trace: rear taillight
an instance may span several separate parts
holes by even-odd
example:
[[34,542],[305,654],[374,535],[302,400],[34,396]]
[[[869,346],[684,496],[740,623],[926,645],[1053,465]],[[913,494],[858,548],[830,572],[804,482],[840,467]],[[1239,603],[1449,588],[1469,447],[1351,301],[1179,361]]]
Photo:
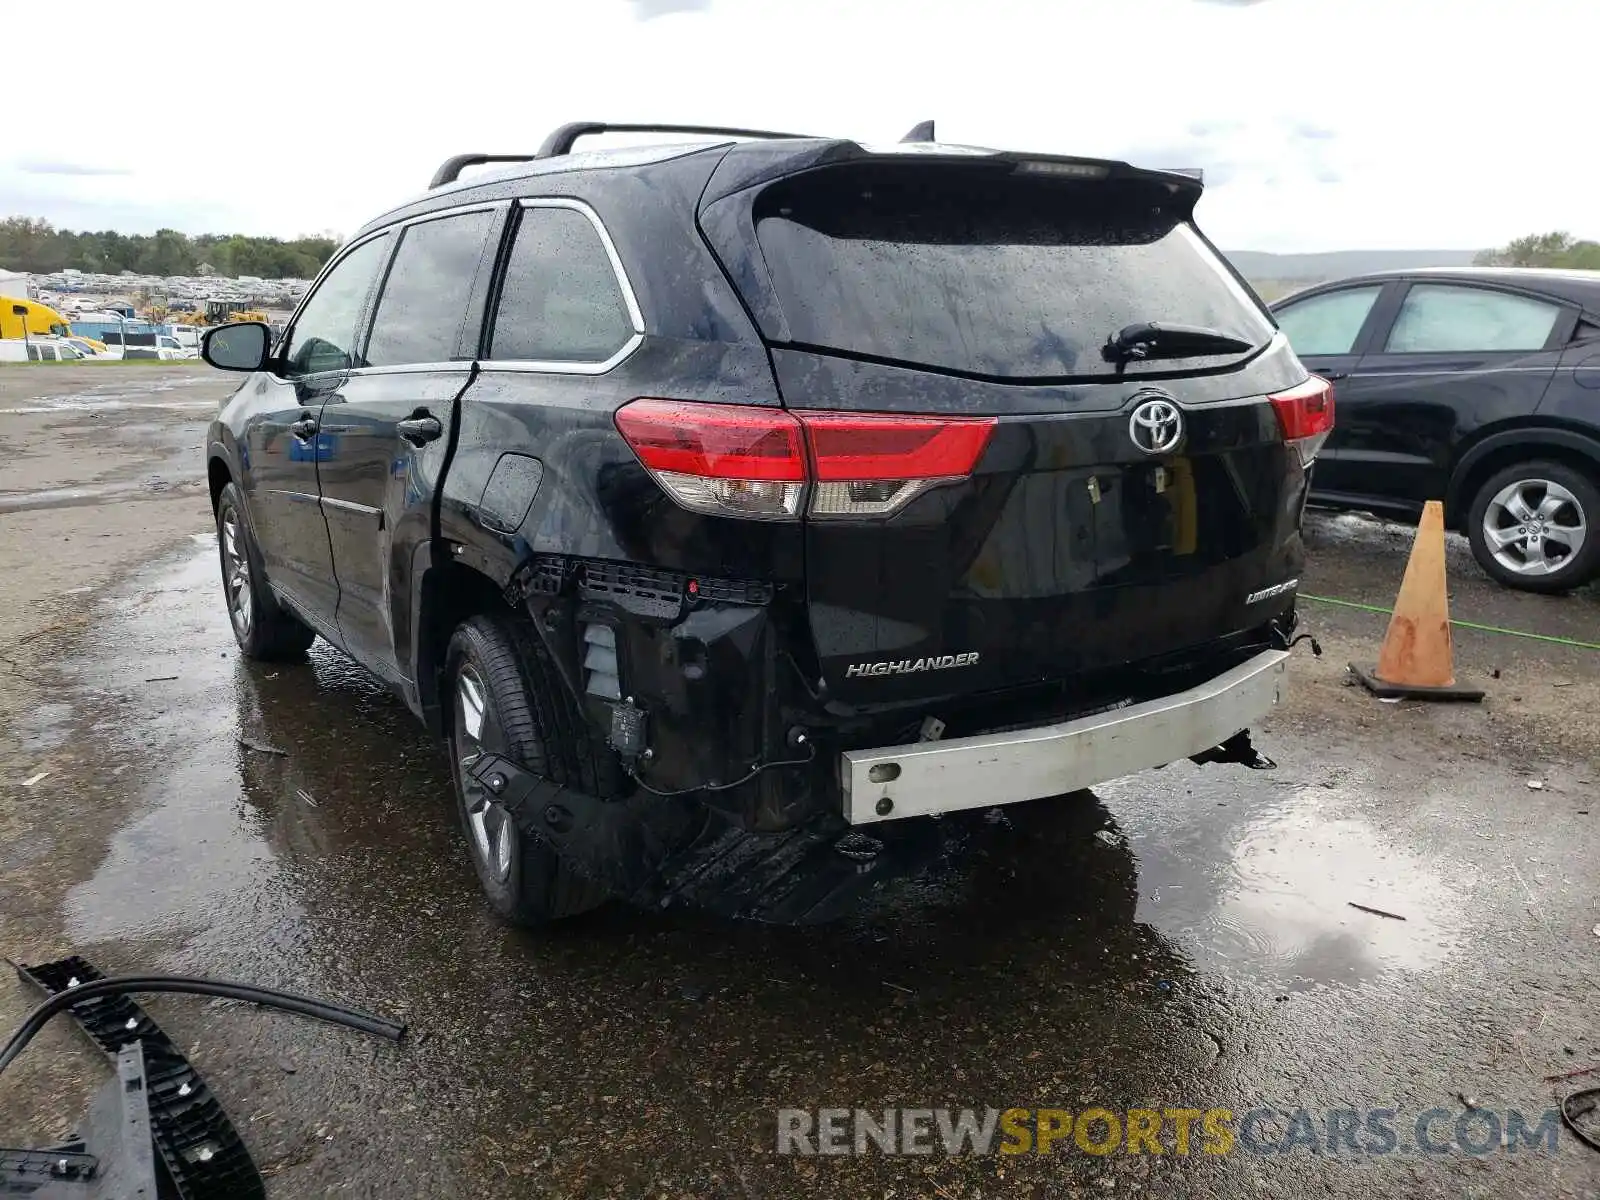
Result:
[[832,412],[804,412],[797,414],[807,437],[816,482],[809,510],[814,517],[887,515],[931,487],[970,475],[986,447],[995,426],[994,418],[981,418],[875,415]]
[[968,477],[981,457],[996,426],[994,418],[907,416],[812,411],[793,413],[778,409],[641,398],[617,411],[617,427],[644,465],[677,503],[696,511],[764,519],[797,518],[809,493],[809,515],[821,518],[885,516],[896,511],[932,486]]
[[1331,382],[1313,374],[1303,383],[1286,391],[1269,395],[1286,441],[1296,448],[1303,466],[1310,466],[1334,425],[1334,391]]
[[618,429],[644,465],[679,505],[695,511],[760,519],[792,519],[800,513],[808,479],[799,421],[782,409],[642,399],[619,408],[615,418]]

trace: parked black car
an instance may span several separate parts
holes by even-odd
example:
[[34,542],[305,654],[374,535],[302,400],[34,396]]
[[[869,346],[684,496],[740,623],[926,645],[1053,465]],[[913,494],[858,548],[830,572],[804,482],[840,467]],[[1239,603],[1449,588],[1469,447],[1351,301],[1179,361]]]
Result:
[[1447,521],[1467,534],[1479,563],[1495,578],[1514,587],[1550,593],[1578,586],[1600,574],[1600,272],[1462,267],[1370,275],[1317,286],[1272,306],[1279,324],[1309,368],[1336,382],[1340,418],[1319,459],[1312,484],[1312,503],[1415,517],[1429,498],[1445,501]]
[[768,834],[819,829],[861,862],[922,816],[1046,797],[1178,759],[1255,762],[1245,729],[1281,699],[1292,628],[1308,467],[1333,420],[1329,386],[1307,374],[1265,310],[1192,224],[1199,181],[1109,161],[709,130],[698,144],[572,154],[574,140],[605,125],[558,129],[538,154],[464,183],[457,174],[486,156],[452,159],[427,193],[371,223],[330,261],[274,347],[262,325],[232,324],[206,334],[207,361],[250,374],[210,430],[208,462],[228,608],[240,647],[253,658],[302,654],[317,633],[385,679],[446,742],[479,877],[502,915],[537,922],[683,877],[684,847],[713,845],[719,871]]

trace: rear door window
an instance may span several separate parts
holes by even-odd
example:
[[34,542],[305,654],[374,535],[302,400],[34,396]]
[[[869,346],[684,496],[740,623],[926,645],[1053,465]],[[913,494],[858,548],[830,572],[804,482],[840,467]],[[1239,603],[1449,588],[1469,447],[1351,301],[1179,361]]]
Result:
[[1278,325],[1288,338],[1294,351],[1301,356],[1328,356],[1352,353],[1359,335],[1382,289],[1382,284],[1325,293],[1283,306],[1275,314]]
[[490,339],[487,358],[557,364],[604,364],[625,349],[637,333],[617,265],[595,222],[585,212],[569,207],[539,205],[524,207],[505,272]]
[[[1272,325],[1258,302],[1236,279],[1173,203],[1164,186],[1137,181],[1080,182],[943,166],[937,169],[877,165],[815,171],[770,186],[756,203],[757,237],[792,344],[982,376],[1017,380],[1112,374],[1118,369],[1100,353],[1110,337],[1126,326],[1152,321],[1206,327],[1259,346],[1272,337]],[[1163,359],[1128,369],[1180,370],[1186,360]]]
[[446,362],[456,358],[459,340],[486,240],[497,219],[493,211],[485,210],[432,219],[405,229],[378,301],[365,355],[365,365],[374,366]]
[[1409,289],[1386,342],[1387,353],[1528,351],[1544,348],[1563,310],[1557,305],[1509,293],[1448,284],[1414,284]]

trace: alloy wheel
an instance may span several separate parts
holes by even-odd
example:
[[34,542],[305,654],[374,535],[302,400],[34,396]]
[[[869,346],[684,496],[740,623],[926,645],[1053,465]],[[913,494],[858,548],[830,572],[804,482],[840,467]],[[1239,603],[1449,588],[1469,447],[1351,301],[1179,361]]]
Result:
[[469,831],[478,858],[498,882],[509,877],[514,856],[516,831],[510,816],[485,788],[475,782],[465,768],[487,751],[501,751],[486,686],[472,663],[463,663],[456,676],[456,751],[460,761],[458,768]]
[[237,511],[231,506],[224,510],[221,528],[224,584],[231,619],[239,637],[243,639],[249,637],[254,617],[249,560],[245,547]]
[[1516,481],[1499,491],[1490,501],[1483,517],[1483,535],[1496,561],[1510,572],[1525,575],[1553,575],[1577,559],[1587,537],[1586,514],[1574,494],[1554,481],[1536,478]]

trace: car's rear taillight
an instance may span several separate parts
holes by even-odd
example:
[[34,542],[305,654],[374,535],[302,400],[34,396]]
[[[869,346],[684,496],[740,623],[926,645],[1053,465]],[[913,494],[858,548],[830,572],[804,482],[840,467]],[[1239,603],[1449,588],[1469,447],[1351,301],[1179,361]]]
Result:
[[932,486],[968,476],[984,452],[997,422],[992,418],[905,416],[802,411],[798,416],[805,431],[816,483],[808,512],[817,517],[874,516],[892,513]]
[[1303,383],[1286,391],[1269,395],[1286,441],[1297,449],[1302,465],[1309,467],[1334,426],[1334,393],[1332,383],[1313,374]]
[[676,502],[694,511],[761,519],[798,518],[809,491],[809,514],[818,517],[884,516],[894,512],[932,486],[969,476],[985,449],[996,425],[994,418],[911,416],[808,411],[793,413],[771,408],[640,398],[620,408],[615,416],[618,429],[648,470]]
[[806,490],[807,471],[799,421],[782,409],[640,398],[624,406],[616,412],[616,426],[644,465],[679,505],[695,511],[760,519],[784,519],[798,517]]

